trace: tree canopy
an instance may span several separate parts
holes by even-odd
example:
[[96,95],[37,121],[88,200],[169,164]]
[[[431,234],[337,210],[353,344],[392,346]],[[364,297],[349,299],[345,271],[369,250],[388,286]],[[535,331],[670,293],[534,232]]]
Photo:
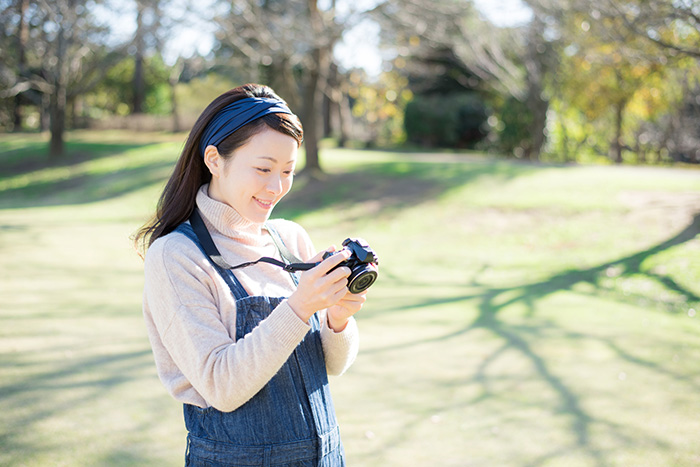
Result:
[[[189,0],[166,2],[159,0],[0,0],[0,126],[6,130],[37,129],[51,131],[50,155],[62,154],[65,129],[108,123],[128,116],[140,123],[144,117],[168,119],[167,128],[182,131],[206,102],[191,106],[192,88],[213,79],[232,87],[249,81],[269,84],[297,111],[304,123],[308,173],[314,177],[322,173],[319,141],[331,136],[342,144],[379,145],[413,144],[470,147],[514,157],[551,160],[591,160],[617,162],[700,162],[699,114],[700,88],[700,7],[692,0],[526,0],[532,18],[524,24],[497,27],[470,1],[438,0],[428,3],[411,0],[361,2],[304,0],[207,0],[207,9]],[[385,64],[380,75],[345,67],[338,47],[354,28],[368,21],[379,26],[378,43]],[[166,54],[166,44],[184,33],[183,24],[206,24],[213,33],[211,51],[187,56]],[[114,14],[120,14],[120,35],[115,30]]]

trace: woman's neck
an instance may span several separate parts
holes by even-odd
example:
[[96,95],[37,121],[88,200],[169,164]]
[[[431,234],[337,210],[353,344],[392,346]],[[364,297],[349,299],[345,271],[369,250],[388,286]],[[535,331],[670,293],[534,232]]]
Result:
[[251,245],[259,245],[264,242],[262,230],[263,224],[250,221],[229,205],[211,198],[208,193],[209,185],[205,184],[200,189],[196,198],[196,204],[202,214],[208,228],[212,228],[223,235],[237,240],[243,243]]

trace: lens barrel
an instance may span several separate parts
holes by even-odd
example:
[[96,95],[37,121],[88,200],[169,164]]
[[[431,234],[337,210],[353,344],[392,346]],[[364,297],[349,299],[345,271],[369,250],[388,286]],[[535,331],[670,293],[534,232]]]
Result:
[[376,281],[378,274],[376,268],[371,265],[362,265],[364,266],[359,266],[353,269],[351,274],[348,279],[348,290],[355,295],[361,293],[367,289]]

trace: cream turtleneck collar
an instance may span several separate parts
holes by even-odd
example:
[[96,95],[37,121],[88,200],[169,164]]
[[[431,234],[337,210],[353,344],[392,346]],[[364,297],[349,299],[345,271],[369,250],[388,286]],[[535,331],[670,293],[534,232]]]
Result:
[[232,207],[225,203],[215,200],[209,196],[208,192],[209,184],[204,184],[200,188],[196,196],[196,203],[208,228],[212,229],[225,236],[236,240],[242,243],[254,246],[262,246],[267,242],[262,230],[264,224],[253,222],[243,217]]

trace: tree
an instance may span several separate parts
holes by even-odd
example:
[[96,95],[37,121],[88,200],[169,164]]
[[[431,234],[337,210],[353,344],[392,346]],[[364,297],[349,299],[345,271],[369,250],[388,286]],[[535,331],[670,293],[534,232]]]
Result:
[[39,34],[40,24],[35,20],[39,15],[37,6],[27,0],[14,0],[0,4],[0,90],[0,97],[7,105],[10,115],[5,121],[5,125],[19,131],[22,126],[22,107],[29,102],[33,102],[41,108],[44,103],[47,108],[49,106],[41,96],[45,93],[50,92],[50,87],[46,82],[41,69],[37,66],[36,53],[29,46]]
[[511,97],[526,104],[533,117],[528,133],[530,137],[526,152],[530,158],[537,159],[543,143],[547,108],[547,102],[543,97],[544,80],[552,67],[546,62],[550,49],[545,46],[542,21],[533,21],[528,32],[523,28],[499,28],[480,18],[471,2],[454,2],[447,0],[426,3],[415,0],[403,0],[399,2],[384,2],[375,9],[375,17],[384,25],[385,43],[399,44],[399,48],[449,49],[464,68],[482,83],[484,91],[504,97],[500,100],[506,101]]
[[172,132],[178,132],[182,130],[182,126],[180,120],[180,104],[177,92],[177,85],[184,80],[187,81],[202,73],[205,68],[206,62],[201,56],[195,55],[187,59],[180,56],[171,68],[168,78],[168,82],[170,89],[171,111],[173,119]]
[[145,66],[149,51],[161,52],[163,41],[162,36],[167,28],[164,26],[169,17],[163,13],[162,0],[136,0],[136,27],[133,42],[130,48],[133,53],[134,68],[132,82],[133,94],[131,110],[133,114],[139,114],[144,112],[144,102],[146,98],[147,87]]
[[[26,74],[26,50],[28,38],[28,27],[26,19],[26,14],[29,4],[29,0],[17,0],[17,10],[18,24],[16,37],[17,39],[17,68],[19,76]],[[21,111],[22,101],[22,93],[18,93],[14,98],[13,121],[13,130],[18,131],[22,129],[22,115]]]
[[220,29],[217,36],[222,46],[218,56],[231,62],[240,63],[250,71],[251,80],[256,80],[270,85],[295,109],[300,109],[305,132],[306,166],[303,172],[312,177],[319,176],[322,172],[318,143],[322,135],[320,117],[323,113],[324,95],[336,102],[343,102],[344,94],[338,90],[342,84],[331,87],[331,76],[334,63],[333,53],[334,47],[346,29],[352,27],[364,13],[348,4],[348,13],[341,18],[336,8],[336,1],[300,0],[289,1],[267,0],[260,2],[253,0],[228,0],[220,3],[228,11],[215,19]]
[[[109,68],[124,50],[119,48],[107,50],[106,44],[109,28],[98,25],[91,13],[87,0],[41,0],[30,4],[27,10],[16,10],[12,22],[19,24],[25,22],[32,25],[27,31],[28,39],[23,50],[26,58],[24,73],[20,73],[18,62],[14,56],[15,49],[2,53],[3,74],[8,75],[9,87],[1,97],[12,97],[29,90],[34,90],[48,97],[48,111],[50,118],[50,137],[49,153],[51,157],[61,156],[65,150],[63,138],[66,127],[66,112],[70,102],[79,95],[87,92],[96,86]],[[27,17],[19,18],[19,11]]]
[[376,79],[370,80],[362,69],[355,69],[350,72],[347,92],[353,103],[352,108],[353,123],[356,128],[355,132],[368,147],[377,146],[394,146],[405,142],[406,134],[404,127],[405,108],[408,102],[412,99],[413,95],[408,86],[408,79],[394,70],[381,73]]
[[[649,122],[668,110],[671,102],[678,99],[671,90],[681,85],[673,72],[687,57],[681,59],[677,49],[691,50],[692,34],[687,35],[689,42],[678,42],[676,48],[660,48],[657,43],[631,28],[629,12],[647,9],[649,5],[634,1],[606,1],[590,2],[576,0],[546,5],[544,0],[539,0],[539,7],[549,15],[554,25],[552,33],[557,35],[562,43],[561,62],[557,79],[551,86],[560,101],[557,105],[560,117],[582,115],[592,123],[591,134],[584,136],[590,146],[597,146],[609,154],[614,163],[622,163],[624,150],[636,151],[639,146],[631,143],[629,139],[643,119]],[[566,111],[567,106],[574,106],[580,113]],[[608,139],[608,143],[599,141],[602,134]],[[670,33],[657,28],[662,37]]]
[[617,25],[638,36],[648,42],[670,53],[687,55],[696,58],[700,58],[700,4],[695,0],[629,0],[625,1],[615,0],[597,1],[589,11],[594,16],[612,18],[617,18],[621,20]]

